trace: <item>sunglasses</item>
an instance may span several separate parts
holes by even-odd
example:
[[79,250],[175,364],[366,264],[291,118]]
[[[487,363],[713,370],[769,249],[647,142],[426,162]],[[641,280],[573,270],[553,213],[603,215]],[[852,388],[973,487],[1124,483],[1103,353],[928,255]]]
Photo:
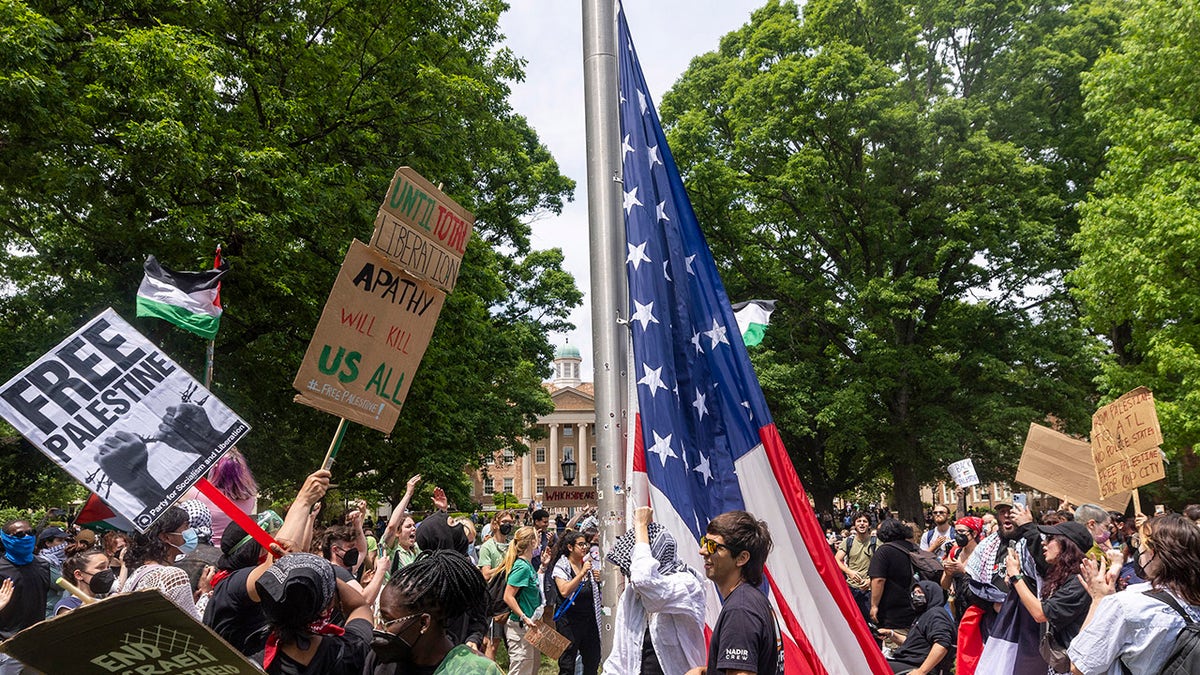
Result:
[[728,551],[732,555],[734,555],[734,549],[724,544],[715,541],[706,536],[702,536],[700,540],[700,546],[705,555],[711,555],[716,552],[717,549],[723,548]]
[[35,531],[31,530],[19,530],[9,534],[9,536],[16,538],[31,537],[36,535]]
[[391,621],[384,621],[380,624],[385,630],[391,626],[398,623],[407,621],[422,615],[424,613],[416,613],[390,620]]

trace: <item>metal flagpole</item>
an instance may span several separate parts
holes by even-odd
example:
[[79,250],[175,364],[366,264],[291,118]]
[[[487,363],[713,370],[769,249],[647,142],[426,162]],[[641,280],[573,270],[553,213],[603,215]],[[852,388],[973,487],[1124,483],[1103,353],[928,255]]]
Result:
[[[625,354],[628,335],[623,328],[628,315],[627,286],[623,266],[625,245],[621,183],[617,40],[616,29],[616,0],[582,0],[588,202],[591,268],[591,300],[595,378],[596,437],[598,454],[598,501],[603,547],[607,549],[625,530],[625,486],[624,435],[626,427],[624,398]],[[602,652],[606,658],[612,648],[616,604],[624,581],[615,565],[603,565]]]
[[[204,385],[207,390],[212,391],[214,359],[215,351],[215,337],[207,342],[206,349],[206,355],[204,375]],[[215,253],[213,267],[214,270],[219,269],[221,260],[221,245],[218,243]],[[217,297],[219,303],[219,284]]]

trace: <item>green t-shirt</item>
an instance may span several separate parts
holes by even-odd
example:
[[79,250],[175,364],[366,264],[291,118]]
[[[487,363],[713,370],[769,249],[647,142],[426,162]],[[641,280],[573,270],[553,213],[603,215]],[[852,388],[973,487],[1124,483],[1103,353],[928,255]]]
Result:
[[451,649],[433,675],[504,675],[493,661],[477,654],[464,644]]
[[[536,574],[530,562],[522,558],[518,558],[515,562],[512,569],[507,578],[507,584],[518,588],[516,596],[518,605],[526,617],[531,618],[541,603],[541,597]],[[515,621],[520,621],[520,616],[510,611],[509,618]]]
[[480,568],[489,567],[494,569],[502,565],[504,557],[509,545],[507,542],[502,544],[493,539],[489,539],[480,547],[478,565]]

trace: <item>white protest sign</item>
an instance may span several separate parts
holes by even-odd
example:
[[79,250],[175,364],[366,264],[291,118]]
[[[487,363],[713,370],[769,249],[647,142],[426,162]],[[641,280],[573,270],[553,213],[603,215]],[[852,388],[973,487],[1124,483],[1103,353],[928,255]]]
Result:
[[970,487],[980,483],[971,459],[967,458],[953,463],[948,466],[948,471],[958,487]]
[[149,527],[159,516],[207,472],[217,459],[249,431],[248,425],[110,308],[103,312],[0,388],[0,414],[32,443],[142,531]]

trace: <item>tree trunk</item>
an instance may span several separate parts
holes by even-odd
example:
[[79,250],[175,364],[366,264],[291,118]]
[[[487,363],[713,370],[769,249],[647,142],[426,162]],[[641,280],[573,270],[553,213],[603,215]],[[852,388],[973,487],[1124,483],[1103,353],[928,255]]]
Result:
[[895,483],[892,503],[888,506],[894,511],[898,511],[901,518],[913,520],[923,527],[924,521],[924,515],[920,499],[920,484],[911,465],[901,461],[892,470],[893,478]]

